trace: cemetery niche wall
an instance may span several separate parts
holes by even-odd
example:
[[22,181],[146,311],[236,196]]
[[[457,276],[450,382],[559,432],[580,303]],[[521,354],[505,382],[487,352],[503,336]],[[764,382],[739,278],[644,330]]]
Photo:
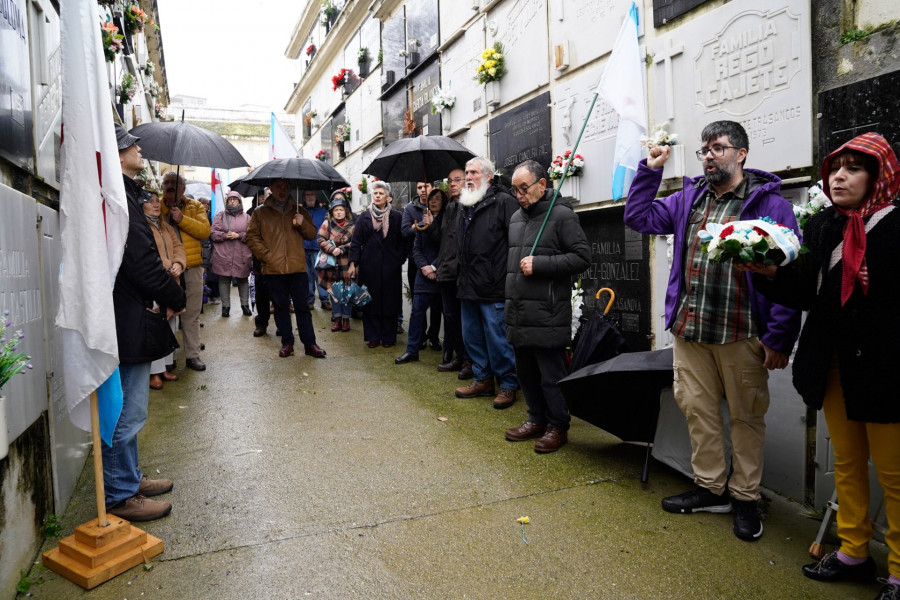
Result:
[[549,100],[551,93],[545,92],[515,108],[507,111],[491,119],[489,124],[490,138],[490,158],[494,163],[496,170],[500,171],[505,183],[509,185],[515,166],[526,160],[536,160],[546,171],[552,161],[550,144],[551,136]]

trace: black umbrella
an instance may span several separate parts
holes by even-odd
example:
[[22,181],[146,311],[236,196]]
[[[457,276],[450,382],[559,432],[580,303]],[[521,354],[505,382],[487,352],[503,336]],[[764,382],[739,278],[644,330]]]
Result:
[[259,186],[247,183],[245,178],[250,174],[246,174],[233,180],[230,184],[228,184],[230,191],[235,191],[239,193],[244,197],[254,197],[261,191],[263,186]]
[[650,451],[659,415],[661,390],[673,384],[673,353],[671,348],[655,351],[624,353],[613,358],[578,370],[558,382],[567,401],[570,413],[626,441],[637,441],[648,445],[641,480],[646,483],[648,475]]
[[275,181],[281,179],[289,180],[294,189],[313,190],[331,190],[341,187],[348,187],[349,183],[333,167],[322,161],[302,158],[287,158],[285,159],[275,159],[261,165],[242,178],[244,183],[260,186],[269,186]]
[[610,299],[603,313],[596,311],[590,319],[582,325],[573,351],[573,355],[569,370],[573,372],[592,364],[612,358],[621,352],[625,343],[624,337],[607,315],[615,300],[615,293],[610,288],[601,288],[596,295],[598,301],[604,292],[609,293]]
[[182,121],[159,121],[142,124],[132,129],[130,133],[140,138],[139,145],[144,158],[161,161],[174,165],[184,165],[226,169],[250,166],[231,143],[218,134]]
[[363,172],[385,181],[422,181],[431,182],[446,178],[451,170],[464,169],[467,161],[475,157],[475,154],[451,138],[440,136],[419,136],[414,138],[406,138],[395,141],[386,147]]

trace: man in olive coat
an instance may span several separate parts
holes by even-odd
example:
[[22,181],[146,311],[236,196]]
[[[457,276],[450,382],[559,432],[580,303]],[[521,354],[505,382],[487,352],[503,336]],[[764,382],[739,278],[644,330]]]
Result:
[[[537,453],[554,452],[566,443],[570,419],[565,399],[557,383],[565,376],[565,348],[570,344],[572,312],[571,301],[572,279],[590,265],[590,248],[577,216],[569,206],[557,199],[551,210],[552,189],[548,191],[543,169],[538,162],[530,160],[520,164],[514,172],[512,180],[513,190],[521,208],[512,216],[509,229],[509,249],[507,263],[505,317],[507,338],[514,348],[518,377],[528,408],[528,419],[519,427],[507,430],[505,436],[508,441],[521,441],[537,438],[534,448]],[[550,214],[533,255],[531,251],[549,210]]]

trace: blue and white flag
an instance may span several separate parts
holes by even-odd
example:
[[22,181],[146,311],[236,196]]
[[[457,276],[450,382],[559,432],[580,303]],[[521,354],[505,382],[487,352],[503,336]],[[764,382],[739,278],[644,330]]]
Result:
[[269,159],[300,158],[300,153],[294,145],[290,137],[273,112],[271,115],[270,134]]
[[643,80],[644,66],[640,56],[638,40],[638,17],[636,5],[632,3],[618,35],[606,68],[597,89],[597,93],[605,99],[619,115],[618,129],[616,141],[612,190],[612,198],[617,201],[626,195],[636,172],[641,156],[641,147],[640,138],[648,132],[647,109]]

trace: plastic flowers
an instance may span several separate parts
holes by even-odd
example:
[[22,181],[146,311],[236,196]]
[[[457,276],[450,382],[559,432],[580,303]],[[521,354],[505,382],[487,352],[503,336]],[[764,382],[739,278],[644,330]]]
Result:
[[765,265],[786,265],[805,252],[794,232],[789,228],[774,221],[767,216],[757,220],[735,221],[728,224],[709,223],[698,234],[702,242],[701,250],[707,253],[710,261],[718,263],[728,261],[742,263],[761,263]]
[[143,31],[144,25],[147,24],[153,25],[153,21],[149,17],[137,4],[131,4],[125,8],[124,13],[125,27],[128,33],[135,33]]
[[316,154],[315,158],[318,160],[323,161],[323,162],[328,160],[329,156],[329,154],[326,150],[322,149]]
[[350,140],[351,124],[348,120],[344,123],[340,124],[336,127],[334,136],[335,142],[340,143]]
[[342,68],[338,74],[332,77],[333,91],[335,91],[345,83],[352,83],[354,84],[358,82],[358,78],[351,69]]
[[455,105],[456,97],[452,92],[443,90],[439,86],[431,99],[431,114],[435,114],[445,108],[450,109]]
[[316,48],[315,44],[311,44],[306,48],[305,52],[307,56],[309,56],[313,54],[316,50]]
[[481,55],[480,62],[476,70],[476,79],[478,83],[483,84],[493,81],[499,81],[506,72],[502,46],[500,42],[495,42],[492,48],[488,48],[483,51]]
[[24,373],[26,368],[31,369],[34,367],[28,362],[31,357],[19,351],[18,346],[21,341],[25,337],[21,330],[15,332],[15,333],[9,340],[4,336],[7,327],[13,325],[9,319],[9,311],[5,309],[3,319],[0,323],[0,389],[10,379],[16,374]]
[[678,135],[674,133],[670,134],[665,130],[666,124],[656,124],[648,136],[641,136],[640,140],[642,145],[649,149],[658,146],[673,146],[676,144],[675,140]]
[[831,202],[820,187],[822,181],[810,187],[807,191],[809,200],[807,204],[803,206],[794,206],[793,210],[799,226],[802,230],[809,218],[824,208],[831,206]]
[[107,62],[113,62],[117,53],[123,50],[124,46],[122,41],[125,35],[120,34],[117,26],[111,22],[106,22],[101,24],[101,31],[104,54]]
[[117,88],[118,99],[120,104],[125,104],[131,101],[137,92],[138,86],[137,81],[130,72],[125,72],[122,77],[120,85]]
[[570,339],[574,340],[576,334],[580,326],[580,319],[582,315],[583,299],[584,291],[582,285],[582,280],[580,277],[573,287],[571,300],[572,310],[571,332]]
[[[548,170],[548,174],[551,180],[557,180],[561,179],[567,163],[572,155],[572,150],[566,150],[563,155],[557,155]],[[579,154],[575,154],[570,165],[569,165],[566,177],[579,176],[582,174],[584,166],[584,158]]]

